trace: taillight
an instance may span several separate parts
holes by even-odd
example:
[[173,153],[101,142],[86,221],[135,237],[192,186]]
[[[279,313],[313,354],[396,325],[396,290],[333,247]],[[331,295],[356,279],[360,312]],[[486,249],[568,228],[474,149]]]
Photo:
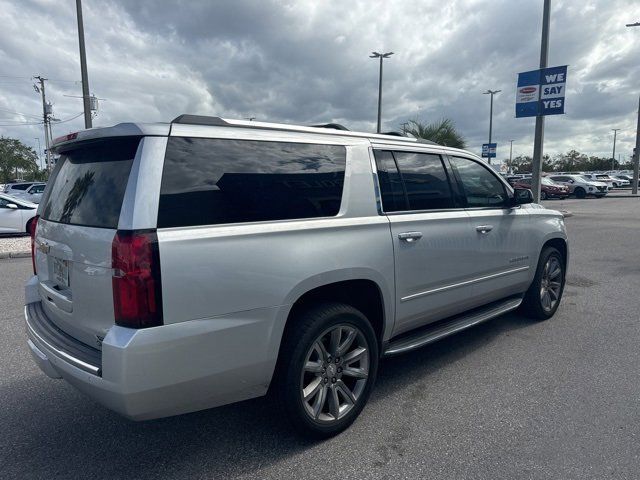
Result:
[[156,231],[133,231],[117,231],[112,244],[112,260],[113,276],[112,280],[115,321],[117,325],[132,328],[143,328],[163,325],[159,252]]
[[37,225],[39,219],[39,215],[36,215],[33,219],[29,224],[29,232],[31,240],[31,251],[32,263],[34,275],[37,274],[36,266],[35,249],[35,240]]

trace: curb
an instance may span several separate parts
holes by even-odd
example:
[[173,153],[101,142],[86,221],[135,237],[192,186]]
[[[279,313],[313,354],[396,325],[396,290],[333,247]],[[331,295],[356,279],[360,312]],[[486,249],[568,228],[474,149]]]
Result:
[[0,253],[0,260],[4,259],[23,258],[27,258],[31,257],[31,253],[22,251],[23,252],[4,252]]

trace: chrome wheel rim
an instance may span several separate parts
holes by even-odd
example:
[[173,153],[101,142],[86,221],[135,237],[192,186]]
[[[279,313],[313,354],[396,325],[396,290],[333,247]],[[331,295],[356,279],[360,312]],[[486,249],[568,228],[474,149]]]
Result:
[[552,255],[545,264],[541,280],[540,293],[540,297],[542,308],[547,312],[551,312],[556,306],[559,301],[562,283],[562,266],[559,259]]
[[345,324],[330,327],[316,338],[306,355],[301,375],[301,397],[305,411],[315,422],[326,423],[335,422],[349,413],[357,403],[363,393],[368,380],[370,363],[369,354],[369,346],[363,333],[356,326]]

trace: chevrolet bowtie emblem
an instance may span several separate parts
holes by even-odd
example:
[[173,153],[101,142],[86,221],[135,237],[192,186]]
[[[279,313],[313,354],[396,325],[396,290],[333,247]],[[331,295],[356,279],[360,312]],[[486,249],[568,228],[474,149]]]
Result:
[[38,250],[45,254],[48,254],[50,251],[50,245],[46,242],[39,242],[38,246],[37,247]]

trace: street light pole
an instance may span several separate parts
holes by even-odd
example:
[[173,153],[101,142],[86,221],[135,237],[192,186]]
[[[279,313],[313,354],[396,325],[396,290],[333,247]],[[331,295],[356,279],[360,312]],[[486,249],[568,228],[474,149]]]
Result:
[[613,132],[614,130],[613,152],[612,153],[612,171],[615,170],[615,161],[616,143],[617,131],[621,130],[619,128],[612,129]]
[[[492,138],[492,127],[493,105],[493,100],[494,94],[501,92],[501,90],[488,90],[482,93],[485,94],[489,94],[490,96],[490,102],[489,135],[489,139],[488,143],[491,144]],[[490,146],[489,148],[488,157],[487,156],[488,162],[490,165],[491,163],[490,150]]]
[[[639,101],[638,116],[636,136],[636,145],[634,153],[633,162],[633,177],[632,194],[637,196],[638,192],[639,173],[640,155],[640,99]],[[626,24],[626,27],[636,27],[640,26],[640,22],[634,22],[636,23]]]
[[510,153],[509,158],[508,173],[514,173],[511,171],[512,167],[512,159],[513,141],[515,140],[510,140]]
[[50,140],[49,131],[48,124],[51,120],[47,111],[47,107],[45,89],[45,81],[48,79],[41,76],[35,76],[34,79],[38,80],[40,86],[34,85],[36,92],[40,93],[42,98],[43,112],[43,121],[45,137],[45,144],[46,152],[45,159],[47,167],[50,172],[51,168]]
[[376,132],[381,134],[381,113],[382,91],[383,65],[383,58],[389,58],[395,52],[380,53],[376,52],[372,52],[372,55],[370,55],[370,58],[379,58],[379,90],[378,101],[377,124],[377,128]]
[[84,112],[85,128],[91,128],[92,124],[90,98],[86,57],[83,21],[81,0],[76,0],[79,46],[80,60],[81,70]]
[[[543,115],[536,115],[534,147],[532,166],[532,190],[535,202],[538,203],[540,201],[540,197],[543,155],[544,127],[544,121],[545,119]],[[550,6],[551,0],[544,0],[542,33],[541,42],[540,65],[541,70],[547,68],[548,64],[549,42],[550,14]]]
[[38,136],[34,138],[37,142],[38,146],[38,166],[41,167],[42,153],[41,144]]

